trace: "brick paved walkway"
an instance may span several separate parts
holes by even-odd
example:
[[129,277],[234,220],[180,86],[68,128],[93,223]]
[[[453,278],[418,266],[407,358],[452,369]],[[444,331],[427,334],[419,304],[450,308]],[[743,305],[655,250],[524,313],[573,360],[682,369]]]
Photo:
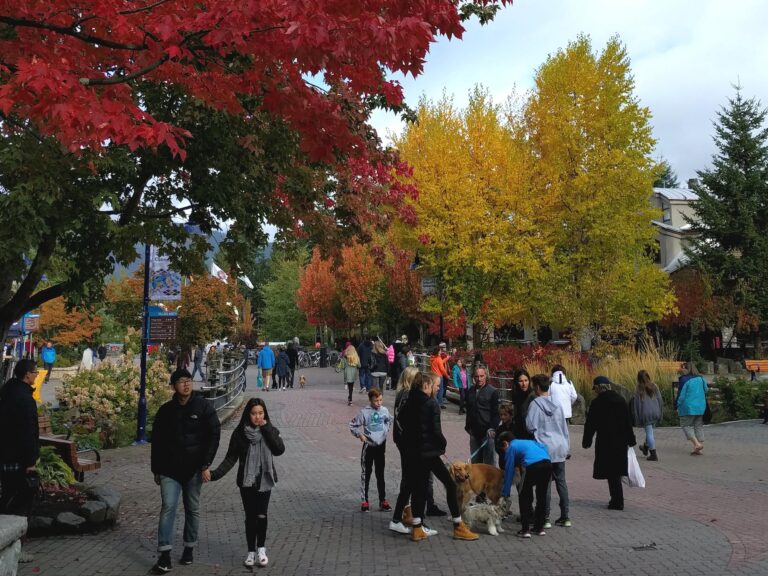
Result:
[[[649,486],[644,490],[625,489],[626,508],[622,513],[605,510],[608,497],[606,482],[591,480],[592,452],[580,449],[581,427],[572,427],[573,457],[567,466],[573,528],[552,528],[546,536],[522,541],[513,536],[517,526],[508,519],[505,533],[498,537],[484,536],[477,542],[453,542],[448,520],[431,519],[441,534],[417,545],[386,529],[391,514],[375,511],[365,514],[358,512],[359,444],[347,431],[347,422],[365,402],[364,395],[355,394],[353,407],[347,407],[339,375],[328,369],[305,370],[309,384],[307,389],[265,394],[271,418],[286,441],[286,454],[275,461],[280,479],[272,497],[267,548],[271,564],[262,572],[283,575],[473,574],[580,575],[585,574],[690,575],[699,574],[768,575],[768,428],[757,421],[706,427],[705,457],[691,457],[679,428],[656,431],[660,463],[641,463]],[[149,447],[132,447],[103,452],[103,470],[87,476],[88,483],[112,485],[124,495],[120,523],[114,530],[94,535],[33,539],[28,546],[37,561],[20,567],[20,575],[145,575],[155,561],[156,522],[160,499],[149,470]],[[224,480],[204,486],[200,542],[193,567],[177,566],[178,547],[174,552],[174,574],[195,575],[245,574],[251,571],[241,566],[245,554],[243,516],[233,470]],[[455,405],[443,412],[450,459],[468,457],[468,443]],[[387,485],[390,501],[395,499],[399,475],[397,449],[391,444],[387,454]],[[227,425],[216,462],[222,458],[234,420]],[[438,504],[445,508],[442,488],[437,493]],[[385,403],[391,407],[394,393],[387,393]],[[180,523],[176,546],[181,546]],[[377,500],[373,481],[371,499]],[[634,549],[655,544],[651,549]]]

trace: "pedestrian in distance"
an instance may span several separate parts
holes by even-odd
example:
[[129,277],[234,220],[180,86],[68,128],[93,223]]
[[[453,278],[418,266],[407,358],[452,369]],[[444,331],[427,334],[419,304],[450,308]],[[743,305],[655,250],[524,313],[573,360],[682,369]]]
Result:
[[514,381],[513,404],[514,411],[513,416],[513,425],[514,437],[518,439],[533,439],[532,435],[528,432],[526,420],[529,407],[535,396],[531,383],[530,374],[524,369],[517,369],[514,374]]
[[261,370],[263,382],[264,390],[269,392],[272,380],[272,376],[276,362],[275,355],[268,342],[265,342],[257,357],[257,367]]
[[86,345],[86,347],[83,352],[80,365],[78,370],[92,370],[94,367],[94,354],[93,350],[90,345]]
[[192,379],[194,380],[196,374],[199,373],[202,379],[205,380],[205,375],[202,370],[202,366],[204,354],[203,351],[203,347],[196,344],[193,359],[193,364]]
[[351,406],[352,402],[352,396],[355,383],[357,379],[360,366],[360,360],[357,351],[353,345],[350,342],[345,349],[342,356],[342,366],[344,378],[344,382],[348,392],[348,406]]
[[287,353],[284,347],[280,346],[278,349],[278,353],[276,361],[277,388],[282,390],[286,390],[288,386],[290,373],[289,360]]
[[425,513],[427,484],[430,472],[443,483],[453,523],[453,538],[461,540],[478,540],[478,535],[469,530],[462,520],[458,504],[456,484],[441,459],[446,449],[447,442],[442,432],[441,421],[441,412],[435,398],[440,385],[440,379],[432,374],[419,374],[415,376],[401,419],[403,426],[403,433],[401,445],[405,448],[405,455],[409,461],[406,467],[409,474],[409,481],[412,497],[412,524],[411,541],[418,542],[428,537],[422,525]]
[[386,497],[386,490],[384,474],[386,445],[387,436],[392,423],[392,419],[387,408],[382,406],[383,397],[380,389],[374,386],[368,393],[370,405],[361,409],[359,413],[350,421],[349,426],[351,434],[362,442],[361,461],[361,482],[360,491],[362,512],[369,512],[369,485],[372,472],[375,466],[375,471],[379,501],[379,509],[383,511],[390,511],[391,507]]
[[644,428],[646,438],[644,443],[639,448],[648,461],[658,461],[654,432],[654,427],[661,422],[663,414],[663,400],[659,389],[652,381],[647,371],[641,369],[637,375],[637,384],[635,392],[630,401],[630,410],[632,414],[634,425]]
[[408,344],[400,346],[396,354],[395,361],[391,368],[391,385],[392,389],[398,389],[401,375],[408,366],[408,354],[410,351]]
[[469,444],[472,463],[482,463],[495,466],[495,431],[499,423],[499,394],[497,389],[488,383],[488,374],[485,365],[478,363],[474,365],[473,383],[467,394],[465,429],[471,438]]
[[[0,390],[0,514],[23,516],[29,519],[34,498],[40,482],[36,467],[39,454],[39,435],[37,405],[33,397],[33,387],[38,371],[34,360],[22,359],[14,367],[13,378],[9,379]],[[34,559],[28,552],[22,551],[20,562],[29,562]]]
[[576,401],[578,397],[574,384],[566,377],[566,369],[561,365],[555,365],[552,369],[552,374],[549,395],[553,401],[557,403],[561,408],[564,416],[568,422],[572,416],[572,406]]
[[608,508],[612,510],[623,510],[624,506],[623,488],[621,478],[628,475],[628,448],[636,444],[629,408],[621,395],[612,390],[610,380],[604,376],[597,376],[593,381],[593,390],[597,395],[592,402],[587,413],[582,442],[583,449],[589,449],[595,436],[595,457],[593,469],[593,478],[607,480],[609,488],[610,498]]
[[452,373],[453,386],[459,391],[459,415],[465,414],[465,408],[467,392],[470,382],[469,376],[465,365],[463,359],[459,358],[453,366]]
[[368,392],[372,385],[372,379],[371,370],[373,366],[373,344],[370,337],[366,335],[358,346],[357,351],[359,359],[359,367],[358,365],[360,385],[359,393]]
[[164,574],[173,569],[170,554],[172,549],[175,519],[179,498],[183,497],[185,516],[183,538],[184,549],[179,564],[188,565],[193,563],[193,550],[197,543],[200,517],[200,499],[203,474],[209,469],[218,448],[220,437],[220,424],[215,409],[201,394],[193,391],[191,374],[185,370],[176,370],[171,376],[171,385],[174,390],[173,398],[161,406],[154,419],[151,448],[151,469],[156,483],[160,486],[162,504],[158,527],[158,551],[161,555],[154,567],[154,573]]
[[[545,374],[538,374],[533,376],[533,387],[536,397],[530,404],[526,420],[528,431],[533,437],[535,441],[546,446],[550,457],[552,473],[559,499],[560,515],[555,524],[564,527],[570,527],[572,523],[569,516],[569,496],[565,470],[567,457],[570,453],[570,440],[568,427],[560,406],[554,402],[549,394],[550,386],[550,378]],[[551,480],[546,487],[544,530],[551,527],[550,517],[551,501]]]
[[56,350],[51,341],[49,339],[41,349],[40,354],[43,364],[44,369],[47,371],[45,378],[46,383],[49,381],[57,356]]
[[703,423],[703,416],[706,410],[706,394],[708,390],[708,386],[704,378],[700,376],[694,362],[690,362],[687,366],[687,374],[680,377],[680,389],[677,397],[676,404],[682,430],[687,440],[694,446],[691,455],[702,456],[704,444]]
[[289,381],[290,379],[289,385],[292,389],[294,386],[295,375],[297,370],[298,364],[298,353],[297,346],[292,340],[288,345],[286,353],[288,357],[288,363],[290,372]]
[[[551,484],[552,472],[550,459],[547,447],[533,440],[513,439],[510,433],[506,432],[501,437],[502,447],[506,448],[504,483],[502,491],[502,495],[505,499],[510,497],[512,483],[516,472],[520,475],[521,481],[518,497],[522,525],[516,536],[527,539],[531,538],[530,526],[532,522],[534,533],[540,536],[546,536],[544,528],[546,493],[547,487]],[[533,505],[534,494],[536,503],[534,511]]]
[[213,470],[206,470],[203,474],[203,482],[216,481],[224,476],[238,463],[236,483],[239,488],[245,514],[246,543],[248,551],[244,562],[244,566],[251,567],[257,564],[262,567],[267,566],[266,539],[268,524],[268,509],[272,491],[278,480],[273,457],[284,454],[285,448],[278,429],[271,424],[265,402],[260,398],[251,398],[247,402],[238,425],[232,434],[227,452],[223,461]]
[[382,392],[385,388],[386,381],[389,370],[389,366],[387,348],[381,340],[377,340],[373,344],[371,377],[372,379],[372,387],[377,388]]

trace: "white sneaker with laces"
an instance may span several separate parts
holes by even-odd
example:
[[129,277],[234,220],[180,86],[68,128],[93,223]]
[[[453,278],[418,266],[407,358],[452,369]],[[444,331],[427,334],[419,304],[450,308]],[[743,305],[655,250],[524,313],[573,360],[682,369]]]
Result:
[[251,551],[249,551],[246,558],[244,562],[244,565],[248,567],[252,567],[255,565],[256,561],[256,556],[255,552]]
[[405,526],[402,522],[398,522],[390,521],[389,526],[390,530],[400,534],[409,534],[410,532],[409,528]]
[[266,551],[265,547],[261,547],[257,549],[258,563],[262,567],[267,565],[268,563],[268,558],[266,554]]
[[430,528],[423,524],[422,523],[422,528],[424,532],[427,537],[436,536],[438,533],[438,531],[434,529]]

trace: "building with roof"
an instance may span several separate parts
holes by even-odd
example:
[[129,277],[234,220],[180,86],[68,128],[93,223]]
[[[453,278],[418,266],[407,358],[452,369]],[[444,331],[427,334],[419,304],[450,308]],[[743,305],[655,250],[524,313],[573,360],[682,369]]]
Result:
[[654,220],[653,224],[657,227],[657,240],[659,248],[657,256],[657,264],[669,274],[674,272],[685,266],[688,262],[685,250],[691,239],[695,234],[687,218],[695,218],[694,205],[699,196],[693,191],[685,188],[654,188],[651,203],[662,212],[661,220]]

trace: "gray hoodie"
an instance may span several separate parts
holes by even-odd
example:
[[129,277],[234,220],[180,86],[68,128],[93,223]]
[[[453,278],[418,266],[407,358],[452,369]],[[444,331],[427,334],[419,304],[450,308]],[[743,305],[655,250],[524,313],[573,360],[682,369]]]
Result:
[[349,424],[349,429],[354,436],[359,438],[363,434],[369,438],[373,445],[377,446],[383,444],[386,440],[387,436],[392,420],[387,408],[382,406],[377,410],[373,408],[370,405],[363,408],[356,417],[351,420]]
[[569,431],[562,410],[556,402],[550,396],[538,396],[529,405],[526,421],[527,428],[536,441],[546,446],[550,455],[551,462],[556,463],[565,461],[570,449]]

